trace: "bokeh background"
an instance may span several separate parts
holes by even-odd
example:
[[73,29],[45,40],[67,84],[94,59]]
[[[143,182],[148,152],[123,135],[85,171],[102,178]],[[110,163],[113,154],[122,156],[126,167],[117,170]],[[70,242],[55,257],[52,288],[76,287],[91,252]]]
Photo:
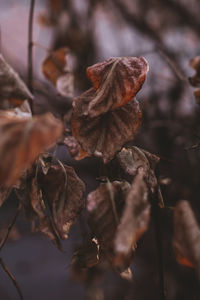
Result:
[[[195,212],[197,219],[200,219],[200,110],[193,95],[193,89],[187,79],[195,73],[189,66],[190,59],[200,54],[200,0],[194,0],[52,0],[36,0],[34,18],[34,55],[33,59],[34,73],[34,91],[35,95],[34,110],[39,114],[49,110],[58,116],[69,109],[70,103],[58,95],[56,90],[45,79],[41,71],[41,63],[47,55],[47,49],[53,50],[62,47],[68,47],[76,58],[75,81],[75,95],[78,95],[91,86],[85,74],[85,67],[113,56],[143,56],[148,60],[150,67],[147,79],[138,97],[143,114],[143,124],[133,144],[158,155],[161,159],[157,172],[158,178],[170,178],[171,184],[161,187],[166,207],[173,207],[178,200],[183,199],[189,200]],[[8,241],[2,251],[1,256],[16,277],[26,300],[42,300],[87,299],[87,292],[81,283],[70,280],[69,264],[74,248],[81,243],[84,224],[84,213],[72,229],[68,240],[63,243],[65,252],[61,253],[41,234],[32,234],[30,225],[21,213]],[[158,255],[156,247],[154,226],[151,222],[148,230],[139,243],[132,267],[133,273],[133,283],[122,280],[115,273],[107,272],[100,283],[104,294],[104,299],[150,299],[159,300],[158,269]],[[30,0],[0,0],[0,50],[8,61],[20,74],[23,79],[27,81],[28,20]],[[200,291],[195,272],[191,269],[178,265],[172,248],[173,226],[172,208],[165,208],[162,213],[160,224],[162,234],[164,273],[167,300],[194,300],[200,298]],[[86,184],[88,193],[98,185],[96,178],[99,174],[99,160],[92,158],[77,162],[70,158],[67,148],[61,145],[56,153],[59,159],[75,167],[76,171]],[[17,207],[17,200],[13,194],[0,210],[0,232],[1,238]],[[12,283],[4,272],[0,268],[0,300],[15,300],[18,296]],[[94,294],[92,299],[97,299]]]

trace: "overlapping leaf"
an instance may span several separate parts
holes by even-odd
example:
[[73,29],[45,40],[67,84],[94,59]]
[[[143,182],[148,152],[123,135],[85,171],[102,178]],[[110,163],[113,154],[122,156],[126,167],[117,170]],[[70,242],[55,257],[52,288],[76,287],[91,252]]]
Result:
[[[94,87],[95,91],[92,95],[91,99],[87,106],[83,108],[82,114],[91,117],[95,117],[108,111],[124,106],[127,102],[131,101],[136,94],[142,86],[145,80],[148,69],[148,64],[146,60],[142,57],[117,57],[115,58],[111,58],[103,62],[94,65],[87,68],[87,75],[91,81]],[[85,97],[84,93],[81,97]]]
[[101,250],[110,262],[112,266],[121,272],[127,268],[131,264],[135,248],[135,245],[137,241],[146,230],[148,226],[150,211],[150,205],[148,201],[148,191],[146,183],[144,179],[144,171],[142,168],[137,174],[131,186],[126,182],[119,182],[115,181],[111,183],[109,181],[105,184],[101,184],[99,188],[93,192],[89,194],[87,201],[87,208],[89,212],[89,225],[94,235],[97,239]]
[[72,97],[73,95],[73,91],[74,87],[73,82],[74,80],[72,72],[73,66],[73,60],[70,54],[70,52],[68,48],[59,48],[51,53],[44,61],[42,65],[42,71],[44,75],[57,89],[60,95],[68,97]]
[[31,163],[33,163],[37,156],[47,148],[53,145],[61,135],[63,130],[61,122],[53,117],[50,113],[44,115],[38,116],[31,118],[23,118],[11,116],[6,113],[0,115],[0,133],[1,137],[0,146],[0,185],[10,186],[16,183],[16,182],[21,175],[21,173],[25,168],[29,167]]
[[188,201],[182,200],[177,203],[174,213],[174,235],[173,244],[175,252],[177,257],[177,261],[181,264],[192,267],[196,268],[199,275],[200,269],[200,230],[194,214],[190,205]]
[[6,109],[14,107],[20,106],[24,100],[33,99],[32,95],[26,86],[19,76],[9,65],[5,60],[1,54],[0,55],[0,108],[2,109]]
[[[194,87],[199,88],[200,86],[200,56],[197,56],[190,60],[190,67],[194,69],[196,73],[195,74],[195,75],[189,78],[190,84]],[[200,104],[200,89],[198,89],[194,91],[194,95],[196,99],[197,104]]]
[[118,261],[122,260],[123,261],[126,257],[130,255],[133,250],[135,250],[136,243],[138,240],[147,229],[148,227],[150,216],[150,204],[148,200],[148,190],[147,185],[144,179],[144,171],[141,167],[134,179],[127,197],[126,203],[120,223],[117,230],[114,243],[115,247],[115,251],[118,255],[117,256]]
[[84,205],[83,194],[85,190],[85,186],[83,182],[78,178],[73,168],[65,165],[59,164],[50,167],[46,175],[40,173],[39,182],[44,198],[48,203],[53,219],[56,230],[61,238],[66,239],[68,235],[70,228],[77,218]]
[[[80,144],[83,151],[87,153],[89,156],[94,155],[98,157],[102,157],[104,164],[111,160],[114,156],[123,146],[126,143],[134,138],[137,132],[141,122],[141,114],[138,103],[136,99],[128,103],[123,107],[119,108],[97,117],[91,119],[89,118],[79,116],[79,110],[83,100],[77,99],[74,105],[74,110],[72,118],[72,124],[73,134]],[[88,91],[89,94],[94,92],[94,88]],[[85,97],[85,101],[90,101],[90,97]]]

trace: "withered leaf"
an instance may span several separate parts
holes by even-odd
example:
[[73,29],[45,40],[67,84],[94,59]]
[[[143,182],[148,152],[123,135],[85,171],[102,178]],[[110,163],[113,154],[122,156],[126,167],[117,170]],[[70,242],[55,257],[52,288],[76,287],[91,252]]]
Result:
[[[104,253],[112,265],[116,264],[115,263],[114,246],[114,239],[115,235],[122,213],[125,204],[125,200],[130,187],[129,182],[122,182],[116,181],[112,182],[108,182],[102,184],[94,191],[89,194],[87,200],[87,209],[89,213],[89,224],[92,231],[94,235],[97,239],[101,249]],[[125,268],[128,266],[122,266]]]
[[21,174],[24,169],[29,167],[34,161],[41,152],[53,145],[60,136],[61,136],[63,128],[61,122],[53,117],[53,115],[49,113],[39,116],[34,117],[29,119],[10,116],[2,114],[0,116],[0,133],[1,137],[0,148],[0,181],[1,185],[10,186],[16,183]]
[[18,198],[21,202],[25,211],[26,216],[30,222],[38,220],[39,224],[35,230],[35,231],[39,231],[43,233],[56,245],[58,249],[62,250],[61,246],[60,241],[56,232],[52,224],[50,217],[47,213],[47,209],[43,200],[41,190],[38,184],[37,177],[34,167],[31,170],[24,172],[23,176],[20,178],[20,182],[18,186],[15,190],[16,194]]
[[32,95],[28,89],[25,84],[19,76],[5,60],[1,54],[0,55],[0,108],[2,109],[6,109],[14,107],[20,106],[24,100],[33,99]]
[[99,251],[97,243],[93,240],[89,239],[86,239],[82,245],[75,251],[71,260],[70,264],[72,276],[73,279],[79,279],[84,280],[87,275],[87,270],[93,267],[98,264],[99,260]]
[[79,179],[75,172],[73,168],[68,166],[59,164],[60,165],[54,165],[50,167],[46,175],[44,174],[40,174],[39,179],[40,187],[41,187],[44,198],[48,203],[53,219],[56,230],[61,238],[66,239],[68,236],[69,231],[71,226],[76,220],[84,205],[83,196],[85,190],[85,186],[83,182]]
[[[123,146],[126,142],[133,140],[137,132],[141,122],[141,112],[138,103],[136,99],[128,103],[123,107],[107,112],[107,113],[91,119],[86,117],[79,117],[79,109],[82,101],[79,106],[79,98],[74,104],[74,109],[72,117],[72,124],[73,134],[81,146],[82,150],[88,154],[89,156],[94,155],[98,157],[102,157],[104,163],[109,162],[114,156]],[[94,89],[90,89],[88,93],[94,92]],[[86,102],[88,99],[86,96]]]
[[196,72],[197,73],[193,76],[189,78],[189,80],[192,86],[196,87],[200,87],[200,56],[198,56],[190,60],[190,67],[194,69]]
[[194,214],[190,205],[188,201],[182,200],[177,203],[174,213],[174,233],[173,244],[175,252],[177,257],[177,261],[181,264],[192,267],[196,268],[199,273],[200,269],[200,230]]
[[163,207],[164,205],[162,196],[158,182],[154,172],[156,165],[160,160],[160,158],[153,154],[145,150],[135,146],[124,148],[118,153],[117,157],[119,162],[121,166],[124,170],[127,173],[133,176],[137,174],[139,168],[143,168],[144,172],[144,175],[149,187],[153,193],[157,192],[158,200],[160,206]]
[[73,89],[74,87],[73,82],[74,80],[72,72],[73,70],[73,59],[68,48],[60,48],[56,50],[51,52],[49,56],[45,59],[42,65],[42,71],[44,75],[57,89],[60,95],[68,97],[72,97],[73,95]]
[[118,261],[122,260],[130,254],[135,249],[136,243],[143,233],[147,230],[150,217],[150,204],[148,200],[148,190],[147,185],[144,179],[144,171],[141,167],[134,179],[129,192],[126,199],[126,203],[123,212],[115,237],[114,246],[115,244],[115,253],[119,255],[116,256]]
[[[87,68],[87,75],[91,81],[96,91],[90,96],[90,101],[87,106],[85,106],[82,112],[83,115],[87,115],[90,117],[95,117],[108,111],[113,110],[122,106],[133,99],[142,86],[145,80],[148,69],[148,64],[146,60],[142,57],[115,57],[94,65]],[[79,97],[85,97],[85,93],[84,95]]]

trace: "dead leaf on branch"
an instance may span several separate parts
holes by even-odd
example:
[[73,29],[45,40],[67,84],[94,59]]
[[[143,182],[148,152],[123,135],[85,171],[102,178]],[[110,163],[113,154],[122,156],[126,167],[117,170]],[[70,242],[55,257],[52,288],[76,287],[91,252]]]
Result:
[[65,97],[73,97],[74,84],[74,80],[72,72],[73,72],[74,64],[74,59],[71,54],[69,49],[67,48],[60,48],[56,50],[51,52],[49,56],[45,59],[42,65],[42,71],[44,75],[57,89],[60,95],[64,96]]
[[126,201],[125,207],[115,236],[114,247],[115,245],[115,252],[117,255],[117,259],[118,263],[121,261],[125,260],[125,258],[130,256],[132,251],[135,250],[136,243],[146,230],[147,230],[149,222],[150,216],[150,204],[148,200],[148,188],[146,183],[144,179],[144,171],[141,167],[134,179],[130,189],[127,196]]
[[22,171],[30,166],[38,156],[42,152],[47,148],[51,147],[58,139],[61,136],[63,129],[62,125],[60,121],[54,118],[52,114],[48,113],[44,115],[34,117],[29,119],[10,116],[5,113],[0,115],[0,133],[1,137],[0,148],[0,181],[1,185],[7,186],[11,186],[15,184],[21,175]]
[[117,181],[111,182],[107,181],[109,182],[102,184],[94,191],[89,194],[87,200],[87,209],[89,213],[89,224],[93,234],[97,239],[100,246],[100,250],[104,252],[107,258],[114,267],[114,261],[115,259],[113,245],[116,231],[125,203],[125,199],[130,188],[129,182],[121,182]]
[[[89,156],[94,155],[98,157],[102,157],[104,163],[108,163],[123,146],[126,142],[133,140],[139,128],[141,121],[141,112],[137,100],[135,99],[128,103],[123,107],[107,112],[107,113],[91,119],[89,118],[79,116],[79,109],[81,104],[82,106],[82,101],[77,99],[74,105],[74,111],[72,117],[72,124],[73,134],[79,143],[83,151],[87,153]],[[91,89],[87,91],[89,94],[95,91]],[[85,97],[86,101],[90,101],[89,97]]]
[[19,106],[22,104],[24,100],[31,100],[34,98],[28,89],[25,84],[19,76],[5,60],[1,54],[0,55],[0,108],[2,109],[6,109]]
[[200,230],[194,214],[190,205],[188,201],[182,200],[177,203],[174,213],[174,233],[173,244],[177,259],[178,262],[183,265],[196,268],[199,275],[200,269]]
[[118,153],[117,157],[120,164],[124,171],[130,175],[135,176],[137,173],[139,168],[143,168],[144,172],[145,179],[152,193],[157,193],[158,201],[160,208],[164,206],[163,200],[160,188],[154,171],[157,163],[161,160],[160,159],[159,157],[145,150],[135,146],[124,148]]
[[39,176],[39,182],[44,198],[48,203],[52,216],[56,230],[61,238],[66,239],[68,235],[71,225],[75,222],[84,205],[83,196],[85,190],[85,186],[83,182],[79,179],[75,172],[73,168],[65,165],[55,165],[50,167],[46,175],[41,173]]
[[[87,106],[86,105],[82,111],[82,115],[88,116],[92,118],[105,113],[110,110],[114,110],[124,105],[133,99],[142,86],[145,80],[149,67],[147,61],[142,57],[117,57],[115,58],[111,58],[103,62],[94,65],[87,68],[87,76],[91,81],[94,87],[95,91],[92,95],[90,93],[90,101]],[[83,96],[79,96],[84,98],[84,93]]]

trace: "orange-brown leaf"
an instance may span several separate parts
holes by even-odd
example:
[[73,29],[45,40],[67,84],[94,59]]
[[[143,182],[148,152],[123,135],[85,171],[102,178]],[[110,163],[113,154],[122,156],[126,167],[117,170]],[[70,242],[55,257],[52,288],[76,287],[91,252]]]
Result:
[[30,166],[38,156],[41,153],[47,148],[53,145],[58,139],[61,136],[63,128],[61,122],[53,117],[53,115],[49,113],[46,114],[27,119],[27,118],[14,117],[14,116],[6,114],[0,114],[0,133],[1,137],[0,146],[0,184],[3,185],[10,186],[16,183],[18,179],[21,175],[22,171]]
[[96,91],[91,98],[90,101],[83,111],[83,115],[87,115],[90,117],[95,117],[110,110],[113,110],[122,106],[133,99],[142,86],[145,80],[148,69],[148,64],[146,60],[142,57],[117,57],[115,58],[111,58],[103,62],[94,65],[87,68],[87,75],[91,81]]

